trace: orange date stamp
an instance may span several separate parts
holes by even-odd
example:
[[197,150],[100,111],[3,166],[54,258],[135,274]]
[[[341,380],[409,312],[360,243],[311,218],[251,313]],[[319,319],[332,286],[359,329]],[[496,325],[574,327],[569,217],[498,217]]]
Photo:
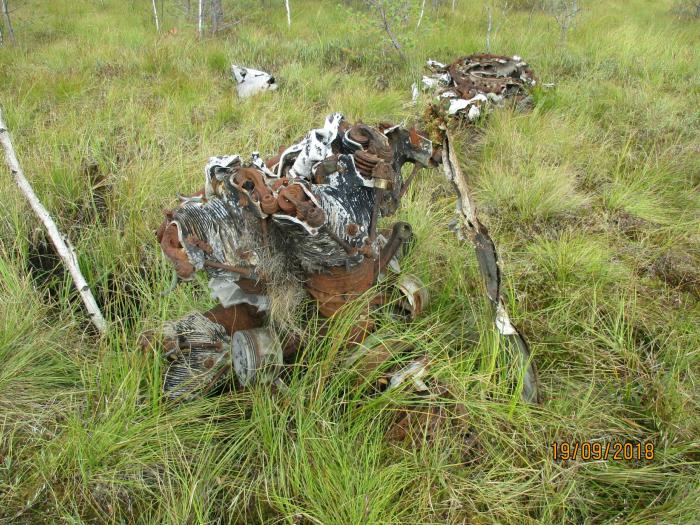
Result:
[[619,442],[591,442],[587,441],[579,442],[563,442],[552,442],[552,456],[555,461],[562,461],[575,460],[592,461],[604,460],[623,461],[642,460],[649,461],[654,460],[655,452],[654,447],[654,443],[650,442],[633,441]]

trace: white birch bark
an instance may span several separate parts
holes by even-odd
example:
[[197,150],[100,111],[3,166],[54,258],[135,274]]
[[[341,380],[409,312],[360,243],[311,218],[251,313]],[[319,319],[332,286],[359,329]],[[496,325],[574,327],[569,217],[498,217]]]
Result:
[[291,27],[291,13],[289,0],[285,0],[285,4],[286,12],[287,15],[288,27]]
[[157,32],[160,32],[160,27],[158,13],[157,9],[156,0],[152,0],[152,4],[155,22]]
[[424,15],[425,7],[426,0],[422,0],[421,9],[419,17],[416,28],[419,28],[420,26]]
[[100,333],[104,334],[106,330],[106,322],[84,277],[80,271],[75,250],[68,238],[61,234],[47,209],[43,205],[35,194],[31,185],[24,175],[17,158],[7,129],[0,110],[0,141],[5,151],[6,162],[17,185],[28,201],[32,209],[47,229],[50,238],[58,254],[68,268],[73,280],[93,323]]
[[200,38],[202,38],[203,34],[203,24],[204,4],[204,0],[199,0],[198,11],[198,33]]
[[486,39],[486,49],[487,53],[491,53],[491,36],[493,24],[492,21],[492,8],[491,4],[487,4],[487,19],[488,21]]

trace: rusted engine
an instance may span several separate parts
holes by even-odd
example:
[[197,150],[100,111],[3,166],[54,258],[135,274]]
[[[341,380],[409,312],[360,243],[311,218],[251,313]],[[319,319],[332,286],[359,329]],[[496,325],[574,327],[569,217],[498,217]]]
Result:
[[484,111],[494,106],[501,106],[507,100],[524,107],[531,103],[530,91],[537,83],[536,77],[525,61],[519,56],[504,56],[489,54],[473,54],[459,58],[448,65],[429,59],[426,64],[431,74],[422,76],[422,84],[425,89],[432,90],[437,94],[441,103],[432,105],[438,110],[452,116],[465,117],[468,121],[473,121],[481,117]]
[[[164,327],[166,354],[171,360],[165,378],[165,391],[172,398],[187,398],[222,381],[233,366],[239,383],[246,386],[260,380],[272,382],[282,361],[296,351],[294,341],[281,341],[270,327],[271,288],[300,283],[308,297],[313,299],[321,316],[331,317],[346,303],[369,291],[412,235],[410,224],[398,222],[389,230],[378,231],[378,220],[393,215],[407,186],[401,174],[404,163],[425,166],[431,165],[432,143],[415,130],[384,124],[375,127],[347,122],[340,113],[328,115],[322,128],[312,130],[301,140],[265,163],[256,152],[247,162],[237,156],[213,157],[205,168],[205,188],[196,195],[184,198],[177,208],[170,212],[156,234],[179,279],[190,280],[199,269],[207,273],[211,293],[220,305],[205,314],[191,314]],[[425,300],[420,284],[408,279],[402,286],[414,308]],[[352,331],[348,342],[360,342],[372,328],[369,314]],[[368,302],[381,305],[384,296],[378,295]]]

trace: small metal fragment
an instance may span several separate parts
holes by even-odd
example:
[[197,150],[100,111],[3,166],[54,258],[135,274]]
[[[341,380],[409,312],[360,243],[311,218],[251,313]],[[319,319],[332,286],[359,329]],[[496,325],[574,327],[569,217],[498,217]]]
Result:
[[411,319],[413,320],[420,316],[429,303],[429,294],[426,287],[419,277],[412,274],[402,274],[397,282],[397,286],[404,298],[400,303],[401,307],[408,312]]
[[283,358],[283,353],[281,343],[274,333],[268,328],[258,328],[254,329],[237,331],[232,338],[232,351],[234,368],[241,385],[248,386],[257,383],[269,384],[275,381],[279,373]]

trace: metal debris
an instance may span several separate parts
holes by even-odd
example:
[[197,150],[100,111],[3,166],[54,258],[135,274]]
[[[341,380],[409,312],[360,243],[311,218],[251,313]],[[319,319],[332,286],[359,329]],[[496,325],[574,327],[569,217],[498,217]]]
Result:
[[208,319],[200,313],[192,313],[177,321],[166,323],[164,327],[165,357],[170,360],[164,376],[164,390],[169,398],[186,400],[222,385],[231,366],[231,353],[225,350],[230,347],[230,339],[225,330],[221,325]]
[[[425,134],[399,126],[352,124],[337,112],[327,116],[322,127],[313,130],[275,157],[264,161],[256,151],[247,162],[237,155],[212,158],[205,168],[205,189],[192,197],[184,197],[176,209],[168,212],[157,234],[164,252],[173,263],[178,278],[189,281],[197,270],[207,272],[212,296],[220,303],[216,310],[169,324],[166,339],[179,350],[165,376],[166,395],[179,400],[212,388],[232,368],[241,386],[278,383],[283,361],[296,353],[296,342],[280,342],[275,327],[281,323],[275,314],[274,290],[298,287],[300,295],[314,299],[320,316],[331,317],[389,275],[387,268],[400,275],[391,279],[401,298],[397,303],[408,320],[419,316],[429,300],[423,283],[415,276],[401,275],[398,259],[412,236],[411,225],[397,221],[390,230],[378,232],[378,219],[393,215],[418,168],[443,164],[444,173],[457,190],[458,236],[473,243],[488,297],[494,307],[494,324],[509,347],[516,348],[524,371],[522,398],[535,403],[538,399],[537,376],[527,343],[509,319],[501,289],[501,277],[495,245],[478,217],[466,178],[459,168],[447,117],[466,117],[467,123],[478,119],[486,108],[502,104],[506,99],[525,100],[536,79],[519,56],[469,55],[448,66],[431,60],[428,64],[434,75],[424,77],[423,84],[436,91],[439,100],[428,108],[428,126],[435,127],[442,147],[435,148]],[[374,328],[369,309],[388,303],[388,296],[381,292],[371,298],[346,342],[360,346],[345,364],[359,369],[362,377],[381,369],[394,355],[388,346],[362,344]],[[428,370],[428,358],[421,358],[400,370],[381,376],[375,388],[381,392],[408,382],[420,393],[430,390],[423,380]],[[276,86],[271,78],[233,66],[241,97]],[[413,163],[414,172],[405,182],[401,175],[404,163]],[[285,309],[293,310],[293,300]]]
[[234,333],[232,340],[233,363],[237,376],[243,387],[249,386],[257,382],[268,384],[273,382],[277,379],[283,360],[283,352],[281,343],[275,333],[267,327],[247,330],[240,330]]
[[493,306],[494,324],[506,346],[517,353],[523,373],[522,397],[527,401],[535,403],[539,401],[537,370],[530,356],[529,347],[525,339],[512,323],[505,307],[505,300],[501,288],[501,276],[496,247],[486,227],[479,221],[476,208],[466,176],[461,170],[454,150],[456,144],[449,129],[460,125],[468,131],[471,124],[495,107],[503,106],[508,100],[519,108],[527,107],[531,102],[530,92],[537,83],[536,78],[526,63],[517,55],[512,57],[483,54],[473,54],[459,59],[448,65],[432,60],[426,61],[431,74],[423,77],[423,88],[433,92],[437,99],[426,108],[426,123],[432,130],[431,135],[434,140],[442,143],[442,147],[436,147],[433,156],[436,163],[442,163],[443,171],[447,179],[451,181],[458,197],[456,203],[457,221],[450,227],[456,231],[459,239],[468,241],[473,245],[488,297]]
[[231,66],[231,71],[233,79],[236,83],[237,93],[240,98],[246,98],[265,91],[275,91],[278,87],[275,77],[265,72],[250,68],[239,66],[235,64]]
[[424,89],[433,91],[448,115],[457,115],[471,121],[477,120],[483,112],[493,106],[499,106],[509,99],[522,104],[529,96],[529,92],[537,83],[535,76],[520,56],[511,57],[486,54],[473,54],[459,59],[448,65],[432,60],[426,62],[431,74],[423,76],[422,81]]
[[505,299],[501,287],[501,273],[495,245],[487,229],[479,220],[476,208],[467,179],[460,168],[454,149],[454,141],[449,130],[446,130],[443,142],[443,170],[446,177],[453,185],[458,195],[456,210],[458,218],[457,234],[460,239],[470,241],[474,247],[480,271],[485,285],[486,293],[494,309],[494,324],[508,346],[515,349],[520,360],[523,376],[522,398],[536,404],[539,399],[537,370],[531,359],[528,345],[524,338],[512,324],[505,306]]
[[[203,390],[218,374],[205,366],[211,363],[212,339],[219,343],[215,350],[226,357],[214,361],[216,371],[232,365],[241,386],[274,381],[284,355],[295,353],[293,347],[283,347],[270,327],[274,323],[272,291],[300,282],[307,296],[315,300],[321,316],[333,317],[344,305],[366,292],[384,276],[389,265],[397,269],[402,247],[413,237],[410,224],[398,222],[384,234],[377,231],[379,219],[394,214],[407,187],[400,170],[406,162],[425,167],[431,164],[432,142],[414,130],[386,124],[375,127],[347,122],[340,113],[328,115],[322,127],[310,131],[302,140],[285,149],[279,156],[264,162],[256,151],[247,162],[237,155],[211,158],[206,167],[204,190],[193,197],[181,198],[179,206],[168,213],[157,233],[163,252],[172,261],[179,279],[191,280],[196,271],[207,272],[212,297],[219,302],[218,315],[194,316],[168,325],[167,340],[183,341],[190,351],[170,354],[181,361],[173,363],[166,374],[165,386],[170,398],[189,396],[196,385]],[[405,307],[412,318],[419,315],[428,298],[421,283],[415,278],[404,277],[397,285],[405,294]],[[354,329],[349,340],[360,342],[372,329],[368,310]],[[374,307],[385,303],[388,298],[379,293],[369,301]],[[241,315],[226,315],[230,310],[244,308]],[[213,332],[210,324],[219,324],[223,329]],[[205,346],[193,352],[199,341]]]
[[402,299],[399,304],[407,313],[412,321],[420,316],[427,305],[429,300],[429,293],[424,283],[416,276],[412,274],[403,274],[398,278],[397,286],[402,296]]

